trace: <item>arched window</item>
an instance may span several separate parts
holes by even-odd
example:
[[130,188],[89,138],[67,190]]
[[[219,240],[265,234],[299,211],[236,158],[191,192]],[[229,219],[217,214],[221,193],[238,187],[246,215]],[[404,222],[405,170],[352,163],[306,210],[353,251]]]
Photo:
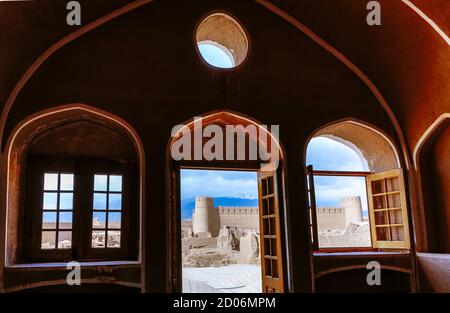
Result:
[[308,173],[308,185],[312,236],[315,249],[343,249],[356,248],[361,249],[388,248],[409,249],[408,220],[407,216],[403,177],[402,172],[399,168],[396,153],[389,141],[380,133],[366,126],[353,122],[342,122],[325,128],[314,134],[307,147],[306,158]]
[[[131,136],[124,128],[108,119],[86,111],[74,109],[35,120],[18,132],[11,146],[10,177],[11,192],[8,196],[10,205],[8,221],[17,224],[16,231],[8,234],[8,245],[11,249],[9,263],[22,263],[76,260],[137,260],[139,245],[139,181],[138,177],[139,159]],[[17,168],[15,164],[23,164]]]

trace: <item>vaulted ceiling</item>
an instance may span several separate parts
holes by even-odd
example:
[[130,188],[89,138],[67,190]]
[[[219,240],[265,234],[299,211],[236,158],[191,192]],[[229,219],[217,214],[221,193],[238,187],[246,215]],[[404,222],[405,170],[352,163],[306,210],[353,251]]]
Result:
[[[442,114],[450,111],[450,46],[447,41],[450,34],[450,2],[446,0],[380,0],[382,11],[382,26],[366,26],[365,21],[367,13],[366,6],[367,1],[349,0],[274,0],[257,2],[272,4],[282,12],[296,19],[341,53],[362,71],[376,86],[398,119],[411,152],[419,139],[436,118]],[[0,2],[0,107],[5,104],[14,87],[27,69],[48,47],[77,29],[66,24],[66,1],[41,0],[37,1]],[[83,10],[82,21],[84,26],[95,20],[131,2],[126,0],[80,1]],[[187,13],[177,9],[175,0],[172,14],[181,15]],[[223,1],[217,1],[218,9]]]

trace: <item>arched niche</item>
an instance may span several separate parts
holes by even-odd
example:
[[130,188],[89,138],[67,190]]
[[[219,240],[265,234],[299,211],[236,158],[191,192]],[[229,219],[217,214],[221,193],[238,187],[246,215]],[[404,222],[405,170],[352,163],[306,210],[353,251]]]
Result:
[[23,250],[23,242],[26,232],[23,227],[23,219],[25,207],[24,197],[26,196],[25,187],[28,168],[27,167],[29,158],[33,156],[50,157],[80,157],[109,159],[118,162],[135,162],[137,171],[136,196],[138,211],[138,251],[137,260],[140,261],[141,220],[143,201],[142,194],[143,182],[144,156],[143,147],[137,134],[131,126],[121,119],[107,112],[82,104],[72,104],[57,107],[37,113],[18,124],[7,142],[7,171],[6,218],[7,222],[6,237],[6,267],[22,262]]
[[434,126],[427,131],[423,141],[421,140],[416,157],[417,165],[420,177],[420,186],[423,203],[423,208],[426,227],[426,238],[427,245],[426,252],[445,253],[450,253],[450,195],[449,197],[450,186],[450,118],[445,117],[439,120]]
[[325,137],[341,143],[347,146],[355,152],[360,158],[362,163],[366,170],[373,173],[385,171],[393,169],[400,168],[400,162],[397,150],[391,140],[385,134],[373,127],[361,122],[352,120],[344,120],[327,125],[319,129],[310,136],[310,140],[317,137]]

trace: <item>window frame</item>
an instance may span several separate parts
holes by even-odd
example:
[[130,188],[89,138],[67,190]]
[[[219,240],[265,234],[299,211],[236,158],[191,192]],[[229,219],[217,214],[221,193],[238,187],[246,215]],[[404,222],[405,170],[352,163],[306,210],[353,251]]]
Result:
[[[396,169],[384,172],[374,173],[363,171],[342,171],[320,170],[315,170],[312,165],[308,165],[306,174],[307,178],[308,208],[311,221],[311,226],[312,232],[310,242],[313,252],[374,252],[382,250],[410,250],[409,224],[405,190],[405,183],[403,177],[403,173],[402,169]],[[319,247],[318,234],[317,213],[312,211],[317,209],[316,202],[314,180],[315,176],[359,177],[364,177],[366,186],[366,198],[368,206],[368,218],[370,230],[371,243],[371,247]],[[399,242],[380,242],[377,238],[374,230],[376,226],[374,220],[374,208],[371,201],[372,193],[370,184],[373,178],[385,177],[394,175],[398,175],[399,181],[400,195],[402,203],[401,210],[404,223],[404,239],[400,245]]]
[[[20,233],[23,250],[20,259],[25,262],[89,261],[138,260],[138,218],[136,170],[136,166],[131,162],[120,163],[116,161],[102,158],[82,157],[67,158],[40,156],[28,156],[27,163],[26,188],[23,193],[25,196],[22,216],[24,223]],[[43,208],[44,173],[73,173],[74,177],[72,221],[72,244],[70,249],[41,249],[41,235]],[[102,174],[104,173],[111,175],[122,175],[122,210],[115,212],[121,212],[121,248],[91,248],[91,242],[93,211],[93,188],[94,174]],[[39,187],[36,189],[36,181],[39,181]],[[32,237],[30,241],[24,239]]]

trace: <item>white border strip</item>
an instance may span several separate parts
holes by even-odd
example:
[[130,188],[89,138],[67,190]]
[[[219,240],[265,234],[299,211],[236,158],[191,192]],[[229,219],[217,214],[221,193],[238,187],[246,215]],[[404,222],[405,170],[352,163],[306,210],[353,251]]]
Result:
[[429,17],[409,0],[401,0],[402,2],[408,6],[414,11],[424,20],[443,38],[450,47],[450,39],[448,35]]

